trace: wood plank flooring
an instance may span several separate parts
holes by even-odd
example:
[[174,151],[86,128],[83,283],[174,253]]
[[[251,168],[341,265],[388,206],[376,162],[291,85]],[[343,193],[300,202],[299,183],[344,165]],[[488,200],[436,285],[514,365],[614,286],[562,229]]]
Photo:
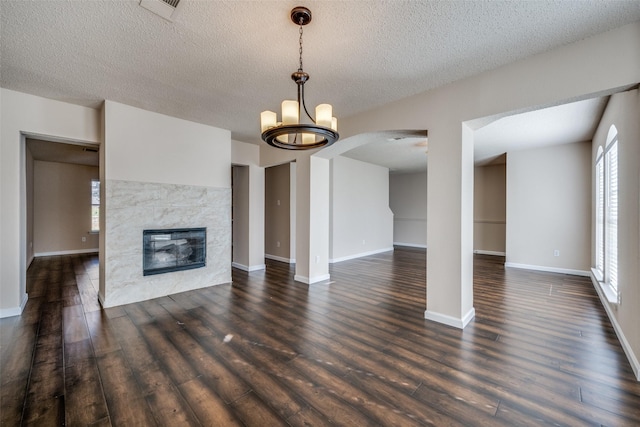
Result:
[[640,425],[640,387],[588,278],[502,268],[503,258],[477,256],[475,260],[474,291],[475,319],[462,331],[425,320],[425,251],[398,247],[396,251],[331,265],[331,282],[307,286],[293,281],[293,270],[289,265],[268,260],[266,272],[233,271],[233,283],[104,310],[97,303],[98,269],[97,256],[86,255],[37,258],[27,273],[29,300],[23,315],[0,320],[0,425],[5,426],[325,426],[417,426]]

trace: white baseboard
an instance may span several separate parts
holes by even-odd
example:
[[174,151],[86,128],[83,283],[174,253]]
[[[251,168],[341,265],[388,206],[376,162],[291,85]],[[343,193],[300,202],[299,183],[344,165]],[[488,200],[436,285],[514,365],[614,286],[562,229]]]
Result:
[[505,267],[512,268],[531,270],[564,274],[574,275],[588,277],[591,275],[589,271],[570,269],[551,267],[535,265],[530,265],[517,263],[505,262]]
[[266,269],[265,264],[258,265],[248,266],[234,262],[232,262],[232,267],[234,267],[244,271],[250,272],[255,271],[262,270]]
[[326,275],[316,276],[312,278],[309,278],[305,276],[298,275],[294,275],[294,280],[297,281],[307,284],[312,284],[325,281],[330,279],[330,275],[328,274],[324,274]]
[[100,249],[97,248],[93,249],[85,249],[73,250],[59,251],[47,252],[35,253],[34,256],[37,257],[53,256],[64,255],[82,254],[93,253],[98,253]]
[[624,333],[623,332],[621,327],[613,313],[606,297],[600,288],[597,278],[592,273],[590,276],[593,285],[598,295],[610,321],[615,331],[621,345],[636,377],[637,381],[640,381],[640,362],[636,356]]
[[500,256],[506,256],[506,253],[504,252],[495,251],[479,250],[474,250],[474,253],[477,254],[485,255]]
[[433,321],[457,328],[462,330],[475,316],[475,308],[472,307],[467,313],[466,315],[459,319],[448,315],[446,315],[428,310],[425,311],[424,315],[425,319]]
[[19,307],[12,307],[8,308],[0,309],[0,318],[10,317],[17,316],[21,315],[25,307],[28,300],[28,295],[25,293],[23,296]]
[[400,246],[409,247],[426,249],[428,245],[408,243],[398,242],[393,242],[393,245],[396,246]]
[[342,257],[338,258],[329,259],[329,263],[336,263],[349,260],[368,256],[380,253],[392,251],[395,249],[392,247],[389,248],[386,248],[355,254]]
[[269,254],[265,254],[265,258],[277,261],[284,262],[290,264],[295,264],[296,260],[294,259],[290,259],[274,255]]

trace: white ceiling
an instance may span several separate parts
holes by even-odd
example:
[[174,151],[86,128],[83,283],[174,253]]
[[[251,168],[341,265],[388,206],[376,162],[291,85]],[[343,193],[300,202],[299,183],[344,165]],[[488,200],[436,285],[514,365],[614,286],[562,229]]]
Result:
[[231,130],[233,139],[259,144],[259,112],[265,109],[277,109],[282,99],[295,97],[295,86],[289,75],[297,69],[298,28],[289,21],[289,10],[300,3],[311,8],[314,18],[304,31],[304,68],[312,76],[305,89],[309,106],[330,101],[337,116],[341,118],[566,44],[640,19],[640,0],[626,1],[587,0],[489,1],[296,1],[182,0],[175,21],[169,22],[139,6],[137,1],[81,1],[63,0],[43,1],[1,0],[0,5],[0,83],[2,87],[96,108],[105,99]]

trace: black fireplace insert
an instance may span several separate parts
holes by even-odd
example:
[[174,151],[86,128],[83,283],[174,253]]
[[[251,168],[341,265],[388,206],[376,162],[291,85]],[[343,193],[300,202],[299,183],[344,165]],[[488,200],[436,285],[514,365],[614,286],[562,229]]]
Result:
[[143,230],[143,276],[204,267],[206,264],[206,228],[187,228],[183,229],[173,229]]

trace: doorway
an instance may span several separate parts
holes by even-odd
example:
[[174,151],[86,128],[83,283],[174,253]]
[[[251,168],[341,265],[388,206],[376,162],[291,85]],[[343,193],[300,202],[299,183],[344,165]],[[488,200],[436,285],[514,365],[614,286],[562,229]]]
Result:
[[35,257],[45,256],[99,253],[100,178],[99,157],[99,145],[60,141],[51,141],[44,138],[25,136],[25,146],[26,240],[25,245],[26,251],[27,269]]

